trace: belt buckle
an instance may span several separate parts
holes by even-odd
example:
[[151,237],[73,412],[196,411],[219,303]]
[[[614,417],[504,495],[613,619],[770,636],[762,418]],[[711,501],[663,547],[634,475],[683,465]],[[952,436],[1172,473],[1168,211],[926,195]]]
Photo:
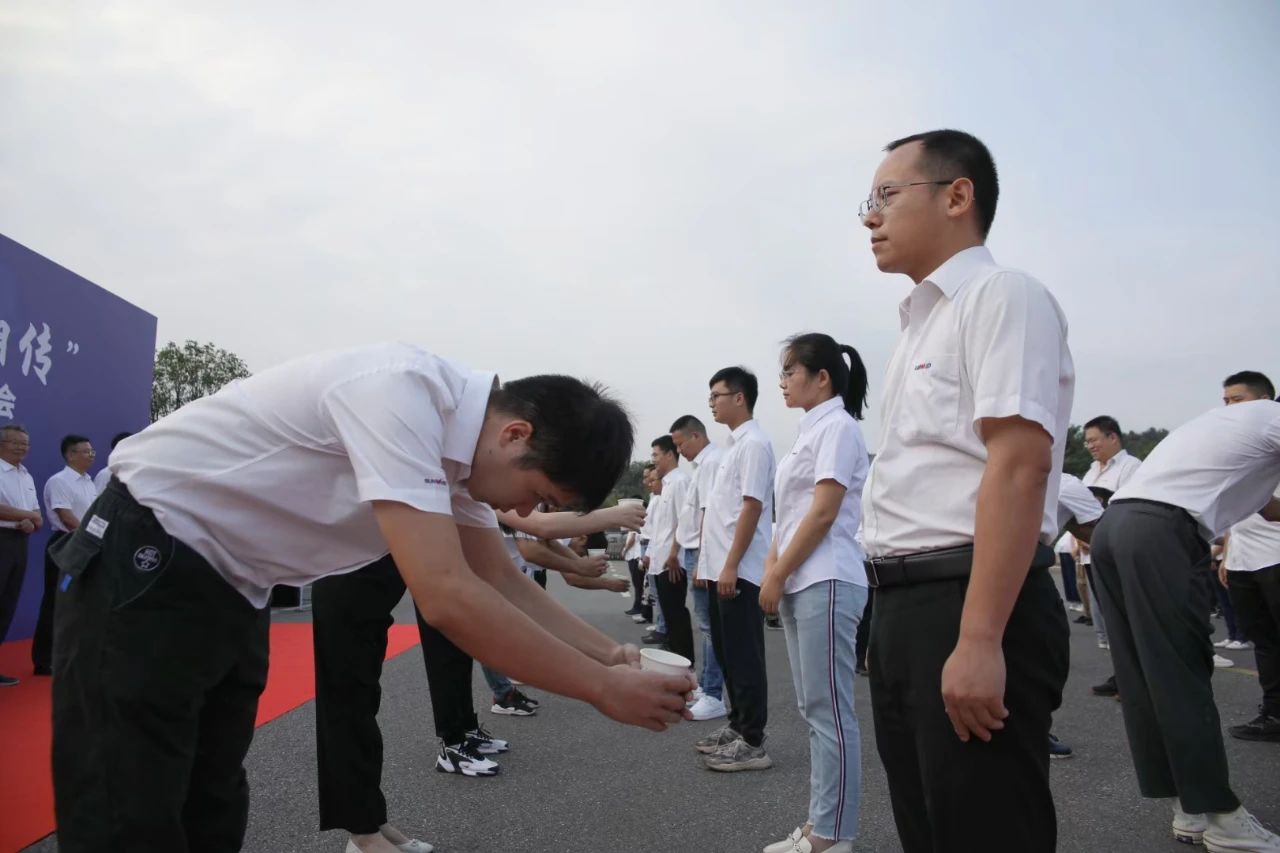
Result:
[[874,589],[880,586],[877,567],[882,558],[870,558],[866,563],[868,579],[868,586]]

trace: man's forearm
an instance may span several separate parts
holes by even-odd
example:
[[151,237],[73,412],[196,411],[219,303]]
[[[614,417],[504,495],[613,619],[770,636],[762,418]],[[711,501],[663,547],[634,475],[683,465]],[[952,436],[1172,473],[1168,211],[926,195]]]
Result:
[[61,508],[56,508],[55,511],[60,521],[68,531],[75,531],[79,526],[79,520],[69,509]]
[[541,539],[571,538],[600,532],[612,526],[607,510],[598,510],[585,514],[566,512],[547,513],[535,511],[526,517],[512,511],[501,511],[497,513],[500,520],[508,526]]
[[520,540],[517,546],[524,558],[528,561],[540,567],[567,575],[578,574],[576,563],[576,557],[570,553],[562,554],[554,550],[545,543],[532,540]]
[[0,504],[0,521],[14,521],[33,520],[32,517],[39,515],[35,511],[23,510],[6,505]]

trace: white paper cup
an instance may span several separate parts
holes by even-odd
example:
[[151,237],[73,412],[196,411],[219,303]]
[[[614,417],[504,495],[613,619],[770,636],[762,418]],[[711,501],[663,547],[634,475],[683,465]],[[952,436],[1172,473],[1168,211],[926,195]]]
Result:
[[692,664],[687,658],[671,652],[659,649],[645,648],[640,651],[641,662],[641,669],[669,675],[688,675]]
[[599,557],[607,555],[607,549],[588,549],[587,553],[589,557]]
[[624,498],[618,500],[617,504],[620,506],[634,505],[643,507],[644,503],[643,500],[636,498]]

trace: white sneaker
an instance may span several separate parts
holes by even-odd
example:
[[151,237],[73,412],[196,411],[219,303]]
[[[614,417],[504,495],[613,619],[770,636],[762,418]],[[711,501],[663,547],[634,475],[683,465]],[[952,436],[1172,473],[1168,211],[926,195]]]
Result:
[[1176,841],[1186,844],[1198,845],[1202,843],[1202,837],[1207,827],[1207,820],[1204,814],[1189,814],[1183,811],[1179,801],[1174,799],[1174,817],[1172,823],[1172,833]]
[[1266,829],[1259,821],[1241,806],[1235,812],[1206,815],[1207,827],[1203,835],[1203,842],[1208,853],[1280,853],[1280,837]]
[[702,688],[699,686],[691,693],[690,698],[686,703],[686,707],[691,707],[701,700],[705,694]]
[[764,847],[762,853],[791,853],[794,849],[795,844],[803,838],[803,827],[796,827],[787,838]]
[[1224,648],[1231,650],[1248,650],[1253,648],[1252,644],[1246,641],[1232,640]]
[[1229,637],[1213,643],[1214,648],[1227,648],[1232,641]]
[[646,626],[645,630],[648,634],[657,630],[656,625],[651,624],[651,625]]
[[[791,849],[791,853],[813,853],[814,849],[808,837],[803,837],[794,843]],[[827,849],[825,853],[852,853],[852,842],[845,840],[837,843]]]
[[1110,650],[1109,641],[1104,639],[1100,639],[1097,643],[1099,649],[1104,650]]
[[723,700],[704,694],[690,709],[694,721],[703,721],[721,718],[727,716],[727,710]]
[[1214,666],[1217,668],[1225,668],[1234,666],[1234,662],[1232,660],[1217,654],[1214,654],[1213,659]]

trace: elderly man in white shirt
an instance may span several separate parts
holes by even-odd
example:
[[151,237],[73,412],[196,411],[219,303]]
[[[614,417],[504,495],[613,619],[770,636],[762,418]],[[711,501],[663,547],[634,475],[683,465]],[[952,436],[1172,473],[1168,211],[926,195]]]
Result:
[[1280,521],[1280,500],[1272,497],[1280,482],[1280,402],[1260,400],[1215,409],[1174,430],[1151,452],[1137,473],[1114,495],[1092,538],[1095,577],[1110,628],[1111,648],[1130,747],[1142,795],[1149,798],[1176,798],[1173,832],[1180,840],[1204,844],[1209,850],[1280,851],[1280,838],[1262,827],[1243,807],[1229,784],[1227,760],[1211,682],[1213,666],[1207,603],[1194,569],[1209,553],[1209,543],[1239,522],[1260,511],[1268,521]]
[[714,419],[731,430],[708,501],[704,519],[698,577],[712,585],[714,600],[710,616],[715,653],[722,664],[731,705],[726,726],[699,740],[695,745],[708,769],[720,772],[767,769],[773,763],[763,746],[768,714],[768,695],[763,633],[763,615],[758,601],[772,529],[775,458],[770,441],[753,417],[758,393],[758,380],[743,367],[729,367],[716,372],[710,380],[709,403]]
[[996,210],[999,189],[994,160],[980,140],[959,131],[941,129],[891,142],[860,212],[880,271],[907,275],[915,286],[899,308],[902,332],[886,373],[881,446],[870,471],[863,530],[875,600],[869,663],[877,745],[886,770],[899,836],[906,853],[925,853],[978,841],[990,848],[1038,853],[1056,848],[1056,820],[1045,745],[1068,672],[1069,630],[1060,597],[1049,573],[1057,530],[1055,505],[1075,382],[1065,316],[1050,291],[1030,275],[999,265],[984,245]]
[[303,357],[245,379],[180,409],[125,442],[110,456],[113,479],[74,534],[60,542],[53,555],[61,570],[55,648],[53,765],[59,848],[67,853],[106,850],[240,849],[249,801],[242,764],[267,672],[268,593],[275,584],[300,585],[360,568],[390,552],[424,618],[475,658],[538,687],[590,702],[611,718],[659,731],[683,718],[693,678],[640,672],[638,648],[619,644],[570,614],[514,566],[498,530],[494,509],[529,513],[539,503],[593,508],[604,498],[629,462],[633,430],[623,409],[595,388],[564,376],[533,377],[506,383],[410,345],[388,344]]
[[[4,640],[11,625],[27,569],[29,537],[43,524],[35,483],[28,470],[22,464],[30,449],[30,440],[25,428],[18,424],[0,425],[0,643]],[[0,674],[0,687],[13,686],[21,682],[17,677]]]
[[711,634],[710,611],[715,593],[709,583],[696,577],[696,569],[706,551],[702,547],[702,532],[706,507],[722,455],[722,450],[708,439],[704,423],[692,415],[685,415],[673,422],[670,433],[680,453],[693,468],[692,483],[682,509],[681,526],[689,530],[686,548],[692,550],[693,565],[686,567],[693,578],[694,621],[702,637],[701,650],[702,666],[691,712],[695,720],[701,721],[726,717],[727,709],[723,699],[723,672],[715,653]]
[[93,479],[88,473],[96,457],[91,441],[85,436],[72,434],[63,438],[59,447],[66,467],[49,478],[44,487],[44,500],[51,533],[46,545],[44,564],[43,593],[32,643],[32,659],[34,675],[52,675],[53,633],[58,569],[51,555],[52,550],[60,540],[75,530],[98,494]]

